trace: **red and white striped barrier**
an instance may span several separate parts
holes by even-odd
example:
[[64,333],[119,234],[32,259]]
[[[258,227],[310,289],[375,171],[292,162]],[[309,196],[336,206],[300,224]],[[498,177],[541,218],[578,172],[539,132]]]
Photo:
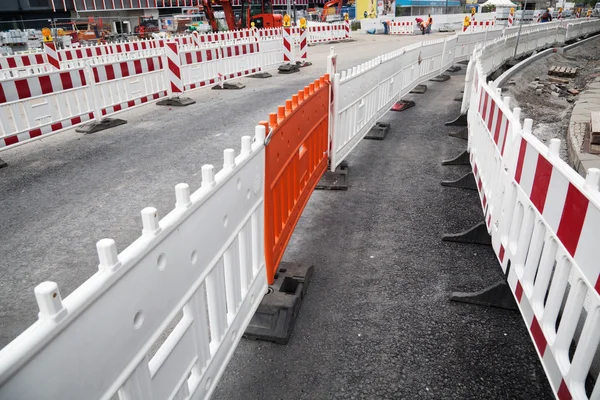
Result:
[[176,96],[183,94],[184,90],[181,72],[181,62],[178,49],[178,44],[174,41],[166,42],[165,51],[165,57],[167,61],[165,70],[169,79],[169,92]]
[[48,62],[54,69],[59,70],[61,69],[60,58],[60,56],[56,49],[55,43],[53,42],[45,42],[44,47]]
[[344,23],[345,39],[351,39],[351,31],[350,22],[349,20],[345,20]]
[[47,63],[46,53],[37,53],[35,54],[18,55],[10,56],[6,56],[0,57],[0,70],[13,69],[38,65],[42,65]]
[[89,85],[83,68],[64,71],[56,71],[25,78],[17,78],[0,81],[0,149],[28,142],[41,136],[57,133],[67,128],[78,125],[93,118],[93,111],[92,99],[87,92]]
[[495,26],[495,21],[472,21],[471,24],[471,30],[472,32],[484,30],[493,29]]
[[300,29],[299,51],[299,61],[307,61],[308,38],[308,29]]
[[221,49],[222,54],[220,70],[219,72],[223,81],[253,74],[261,71],[261,60],[259,52],[259,43],[248,43],[246,44],[239,44],[223,47]]
[[392,34],[413,34],[414,32],[414,22],[412,21],[391,21],[390,24],[389,29],[389,33]]
[[[512,27],[514,22],[514,11],[510,11],[509,13],[508,20],[508,27]],[[559,14],[559,19],[560,17],[560,12]]]
[[283,27],[283,39],[284,59],[283,57],[284,62],[291,62],[295,61],[293,51],[294,41],[292,35],[292,27]]

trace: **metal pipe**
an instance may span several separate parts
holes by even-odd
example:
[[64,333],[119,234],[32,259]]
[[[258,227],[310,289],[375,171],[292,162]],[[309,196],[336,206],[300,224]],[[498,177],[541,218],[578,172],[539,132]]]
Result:
[[525,0],[525,3],[523,8],[521,11],[521,21],[520,21],[518,33],[515,48],[513,58],[516,58],[518,47],[520,39],[521,32],[523,23],[524,22],[525,10],[527,6],[527,0]]

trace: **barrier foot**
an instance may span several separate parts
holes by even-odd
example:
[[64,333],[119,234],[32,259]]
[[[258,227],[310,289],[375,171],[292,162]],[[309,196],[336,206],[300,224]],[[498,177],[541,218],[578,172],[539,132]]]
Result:
[[261,72],[247,76],[249,78],[261,78],[259,79],[269,78],[273,76],[270,73],[266,72]]
[[281,74],[289,74],[297,72],[299,72],[299,67],[297,64],[285,63],[287,64],[283,64],[278,67],[278,72]]
[[416,105],[417,104],[413,101],[407,100],[401,100],[397,102],[391,107],[391,111],[396,111],[398,112],[403,111]]
[[377,122],[375,126],[368,132],[364,138],[364,139],[375,140],[383,140],[389,131],[391,126],[389,123],[385,123]]
[[189,98],[181,97],[172,97],[174,98],[169,98],[158,101],[156,104],[160,106],[166,106],[181,107],[191,105],[196,103],[196,101]]
[[442,181],[441,184],[442,186],[458,188],[472,190],[477,190],[477,185],[473,174],[474,173],[470,172],[458,179],[453,181]]
[[463,98],[463,93],[459,93],[454,99],[454,101],[457,101],[462,102]]
[[457,72],[461,70],[462,69],[461,67],[457,65],[454,65],[450,67],[445,71],[450,72]]
[[441,74],[437,76],[430,79],[429,80],[429,81],[438,82],[444,82],[450,79],[450,77],[449,75]]
[[461,114],[455,119],[451,121],[446,122],[445,125],[448,126],[467,126],[467,114]]
[[457,132],[451,133],[450,132],[449,136],[461,139],[468,140],[468,127],[467,129],[466,127]]
[[485,223],[483,221],[465,231],[459,233],[453,234],[446,234],[442,236],[442,241],[454,242],[461,243],[470,244],[491,245],[491,237],[488,232]]
[[287,344],[291,335],[295,321],[298,315],[302,302],[311,279],[314,267],[295,263],[282,262],[274,281],[258,307],[243,336],[253,340],[263,340],[283,344]]
[[315,189],[320,190],[348,190],[348,165],[346,161],[342,161],[342,163],[338,166],[334,172],[332,172],[328,169],[324,174],[316,185]]
[[456,62],[459,64],[468,65],[469,61],[470,60],[464,60]]
[[452,292],[450,296],[450,301],[480,305],[484,306],[501,308],[511,310],[518,310],[517,306],[509,286],[504,280],[503,280],[476,292]]
[[408,93],[417,94],[424,94],[427,90],[427,86],[425,85],[418,85]]
[[112,128],[117,126],[126,124],[128,122],[122,119],[112,118],[106,118],[99,121],[90,122],[83,125],[77,128],[76,127],[76,132],[80,133],[89,134],[95,133],[101,131]]
[[312,62],[306,61],[297,61],[296,64],[299,68],[307,67],[312,65]]
[[227,81],[220,85],[218,84],[212,87],[212,90],[239,90],[245,88],[245,85],[239,82],[227,82]]
[[470,163],[470,158],[469,154],[467,150],[466,150],[454,158],[452,159],[442,161],[442,165],[469,165]]
[[0,159],[0,168],[4,168],[8,166],[8,165],[1,157]]

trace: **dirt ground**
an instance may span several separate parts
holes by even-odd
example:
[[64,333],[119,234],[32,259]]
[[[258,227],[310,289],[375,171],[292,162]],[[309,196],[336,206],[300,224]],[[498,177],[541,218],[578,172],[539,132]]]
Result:
[[[578,95],[568,94],[567,89],[585,90],[586,86],[595,78],[600,76],[600,37],[585,44],[575,48],[563,54],[556,53],[536,61],[514,76],[503,88],[503,95],[507,95],[513,98],[513,106],[522,108],[522,118],[532,118],[534,122],[533,129],[533,134],[544,143],[548,143],[552,138],[561,138],[561,147],[560,154],[561,158],[570,164],[567,153],[566,138],[571,112]],[[558,78],[569,80],[568,84],[560,86],[549,81],[548,69],[553,65],[579,68],[574,78],[562,77]],[[536,94],[535,79],[539,79],[536,86],[543,89],[541,95]],[[557,93],[558,97],[552,96],[553,92]]]

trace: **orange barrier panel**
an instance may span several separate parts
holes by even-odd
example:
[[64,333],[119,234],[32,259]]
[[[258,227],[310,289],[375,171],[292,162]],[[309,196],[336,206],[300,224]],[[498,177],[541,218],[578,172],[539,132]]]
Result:
[[[291,100],[287,100],[285,106],[278,107],[278,112],[269,116],[268,129],[272,129],[266,143],[265,199],[265,254],[268,282],[272,284],[287,244],[310,196],[327,167],[328,155],[329,93],[330,85],[329,76],[325,75],[294,95]],[[266,125],[266,121],[260,123]]]

